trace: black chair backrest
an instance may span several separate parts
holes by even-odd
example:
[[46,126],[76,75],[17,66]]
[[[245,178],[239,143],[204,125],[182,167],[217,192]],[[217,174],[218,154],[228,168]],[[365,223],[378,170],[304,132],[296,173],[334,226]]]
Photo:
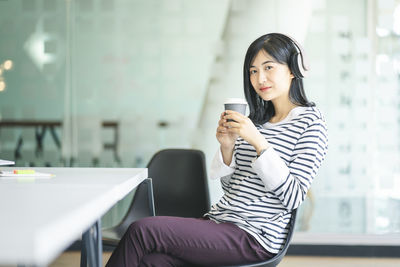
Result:
[[200,217],[210,209],[208,190],[205,157],[203,152],[199,150],[187,149],[166,149],[158,152],[153,156],[148,165],[148,177],[152,178],[153,184],[155,207],[156,216]]
[[290,221],[288,225],[288,234],[284,245],[282,249],[272,258],[268,260],[262,262],[250,264],[241,265],[229,266],[222,266],[225,267],[274,267],[278,265],[282,260],[286,253],[289,247],[293,234],[295,226],[296,217],[297,211],[297,209],[292,211],[292,216]]
[[276,266],[281,262],[283,258],[286,254],[290,244],[294,231],[295,227],[295,223],[297,214],[297,209],[296,209],[292,211],[292,216],[288,228],[289,226],[289,230],[285,244],[281,251],[273,258],[273,261],[271,261],[271,265],[263,265],[264,267],[271,266]]
[[[119,224],[113,227],[109,228],[116,236],[117,241],[121,238],[128,228],[131,223],[142,218],[147,217],[154,216],[154,208],[153,197],[152,199],[153,194],[152,179],[147,177],[136,189],[136,190],[129,208],[127,212],[124,217]],[[109,244],[115,243],[117,244],[118,242],[110,241]]]

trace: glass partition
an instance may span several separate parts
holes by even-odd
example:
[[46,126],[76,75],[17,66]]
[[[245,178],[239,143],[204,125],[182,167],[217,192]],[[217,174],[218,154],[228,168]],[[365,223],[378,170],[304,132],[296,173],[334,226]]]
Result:
[[62,0],[48,1],[0,1],[0,95],[1,141],[0,145],[1,157],[16,161],[17,166],[61,166],[61,123],[64,113],[64,94],[66,82],[66,26],[67,18],[66,7],[67,1]]
[[314,10],[305,45],[313,64],[312,73],[306,84],[311,95],[325,112],[329,129],[329,154],[313,186],[306,204],[302,207],[303,217],[298,226],[300,231],[319,233],[380,234],[400,233],[400,171],[399,167],[400,157],[399,128],[400,124],[399,87],[399,70],[398,65],[400,46],[396,13],[399,7],[400,1],[326,1],[324,5]]
[[[289,33],[304,44],[312,71],[305,81],[308,96],[325,114],[329,129],[329,153],[299,213],[297,228],[301,241],[311,234],[377,235],[400,232],[400,143],[399,139],[400,119],[400,30],[399,20],[400,4],[399,0],[275,1],[217,1],[153,0],[141,1],[119,0],[0,0],[0,120],[0,158],[14,160],[17,166],[82,167],[145,167],[152,155],[162,148],[194,148],[204,150],[209,164],[218,146],[215,137],[216,125],[226,97],[242,97],[242,66],[247,46],[262,33],[280,31]],[[130,196],[104,217],[104,227],[116,223],[129,206]],[[214,204],[222,194],[218,181],[210,181],[211,200]]]

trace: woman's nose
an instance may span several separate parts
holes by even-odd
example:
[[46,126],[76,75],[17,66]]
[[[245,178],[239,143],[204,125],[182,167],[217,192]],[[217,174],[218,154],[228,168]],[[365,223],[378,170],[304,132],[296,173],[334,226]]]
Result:
[[267,80],[265,73],[261,71],[259,74],[259,78],[258,76],[259,80],[259,84],[264,84]]

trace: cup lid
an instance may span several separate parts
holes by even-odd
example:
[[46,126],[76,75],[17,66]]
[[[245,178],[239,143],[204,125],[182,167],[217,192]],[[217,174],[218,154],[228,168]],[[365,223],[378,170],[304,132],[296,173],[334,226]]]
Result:
[[246,104],[247,106],[247,103],[245,99],[239,98],[229,98],[225,100],[224,104]]

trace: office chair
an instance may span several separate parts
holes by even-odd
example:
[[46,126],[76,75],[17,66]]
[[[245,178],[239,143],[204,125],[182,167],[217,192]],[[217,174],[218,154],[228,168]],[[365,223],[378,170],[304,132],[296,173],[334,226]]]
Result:
[[296,215],[297,213],[297,209],[292,211],[292,216],[288,226],[289,226],[289,230],[286,241],[283,248],[280,251],[280,252],[270,259],[262,262],[249,264],[240,265],[228,266],[220,266],[223,267],[274,267],[278,265],[281,262],[287,251],[291,241],[295,226]]
[[153,177],[154,191],[154,198],[156,210],[156,215],[160,216],[201,217],[209,210],[210,206],[208,191],[207,178],[205,160],[205,156],[203,152],[199,150],[187,149],[166,149],[155,154],[148,164],[149,177]]
[[155,216],[154,203],[153,193],[152,178],[146,178],[136,189],[136,190],[129,208],[126,214],[122,220],[115,226],[108,228],[102,230],[102,237],[103,245],[107,246],[116,247],[118,243],[124,234],[131,223],[141,218],[152,216]]
[[[201,217],[210,209],[205,161],[205,156],[202,151],[189,149],[166,149],[158,152],[153,156],[148,165],[148,176],[151,177],[148,183],[142,183],[137,189],[127,213],[120,223],[114,227],[103,230],[103,245],[108,246],[115,247],[131,223],[141,218],[155,215],[164,216],[197,217]],[[148,196],[149,189],[154,195],[154,201]],[[155,203],[153,207],[151,203]]]

